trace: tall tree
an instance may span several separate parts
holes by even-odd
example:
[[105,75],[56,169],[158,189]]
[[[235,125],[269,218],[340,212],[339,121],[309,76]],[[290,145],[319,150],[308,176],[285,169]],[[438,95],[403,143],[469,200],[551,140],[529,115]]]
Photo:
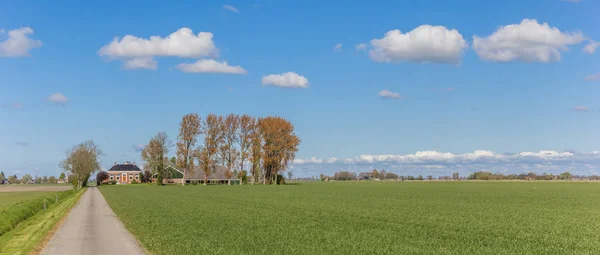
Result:
[[44,176],[42,180],[43,183],[48,183],[48,177],[46,176]]
[[6,178],[4,172],[0,172],[0,183],[4,183],[3,182]]
[[459,180],[460,178],[460,176],[458,172],[454,172],[452,175],[452,179],[455,180]]
[[43,180],[42,177],[38,176],[36,176],[35,179],[36,184],[41,184]]
[[287,173],[288,177],[288,181],[289,179],[291,181],[293,177],[294,176],[292,171],[288,171]]
[[60,164],[63,169],[68,172],[76,178],[77,182],[76,188],[79,189],[87,185],[87,181],[93,172],[100,169],[99,157],[100,157],[102,153],[98,147],[93,141],[90,140],[74,146],[70,151],[67,152],[67,158],[63,160]]
[[239,135],[238,139],[240,147],[239,160],[240,168],[239,166],[240,171],[244,171],[244,163],[250,156],[251,150],[250,152],[252,141],[252,133],[255,128],[256,123],[255,118],[245,114],[239,118],[239,131],[238,135]]
[[223,125],[221,126],[224,138],[224,142],[221,146],[221,157],[227,169],[231,171],[235,169],[236,153],[237,148],[235,146],[238,141],[237,133],[239,128],[239,116],[234,114],[228,114],[223,120]]
[[194,113],[183,116],[180,127],[177,144],[177,166],[184,170],[182,185],[185,185],[186,181],[186,177],[188,173],[193,173],[194,163],[193,157],[193,153],[194,147],[197,141],[197,137],[201,132],[201,120],[198,114]]
[[60,180],[64,180],[66,177],[64,172],[62,172],[59,177]]
[[[262,139],[260,131],[258,127],[259,120],[255,119],[252,128],[250,135],[250,139],[251,145],[249,158],[250,156],[251,166],[252,183],[253,185],[257,179],[258,181],[259,174],[261,170],[262,150]],[[263,183],[264,185],[264,178]]]
[[160,132],[154,136],[141,152],[141,157],[146,163],[146,168],[152,169],[153,174],[157,174],[157,185],[163,185],[163,179],[165,172],[165,166],[168,159],[167,155],[172,145],[171,141],[168,136],[165,132]]
[[200,167],[204,173],[204,185],[206,185],[213,166],[217,163],[218,159],[218,155],[219,149],[223,141],[222,123],[223,123],[222,116],[218,116],[213,114],[209,114],[205,119],[204,123],[202,126],[202,134],[204,134],[204,146],[197,149],[195,156],[197,160]]
[[262,147],[263,155],[262,160],[265,173],[265,178],[269,180],[270,183],[277,184],[278,179],[277,176],[281,171],[285,170],[295,157],[300,140],[294,133],[294,126],[288,121],[280,117],[267,117],[260,120],[259,125],[260,132],[263,139],[263,143]]
[[48,179],[48,182],[53,184],[56,183],[57,183],[57,181],[56,177],[52,176],[51,175]]

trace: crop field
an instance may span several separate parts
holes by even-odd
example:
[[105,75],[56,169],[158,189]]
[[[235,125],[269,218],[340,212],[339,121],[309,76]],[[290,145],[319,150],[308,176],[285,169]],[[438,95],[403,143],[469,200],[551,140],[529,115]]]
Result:
[[397,254],[600,254],[600,183],[548,182],[326,182],[275,186],[168,186],[162,187],[142,185],[104,186],[100,189],[114,211],[127,227],[151,254]]

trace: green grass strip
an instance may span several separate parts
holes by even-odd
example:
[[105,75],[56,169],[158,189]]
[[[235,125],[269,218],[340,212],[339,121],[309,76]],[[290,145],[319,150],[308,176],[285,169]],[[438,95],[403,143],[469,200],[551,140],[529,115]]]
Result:
[[50,232],[55,226],[77,202],[86,189],[82,189],[78,191],[68,191],[71,196],[61,200],[56,204],[45,211],[39,213],[20,223],[12,230],[0,236],[0,255],[3,254],[29,254],[38,249],[42,249],[41,245]]

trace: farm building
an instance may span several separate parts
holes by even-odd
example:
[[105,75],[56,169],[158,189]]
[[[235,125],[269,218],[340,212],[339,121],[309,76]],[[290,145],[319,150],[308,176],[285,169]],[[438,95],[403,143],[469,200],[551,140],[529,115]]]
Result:
[[125,161],[124,163],[120,164],[115,163],[108,171],[109,178],[103,182],[117,181],[117,183],[122,184],[130,183],[134,180],[139,183],[140,181],[139,177],[142,170],[133,162]]
[[[235,176],[231,175],[231,178],[227,178],[228,169],[223,166],[211,166],[211,173],[207,176],[208,184],[229,184],[240,184],[242,180]],[[183,179],[183,170],[179,169],[173,165],[169,164],[167,167],[167,173],[164,178],[163,183],[182,183]],[[205,175],[204,171],[198,166],[195,166],[192,172],[188,172],[186,175],[186,183],[204,183]]]

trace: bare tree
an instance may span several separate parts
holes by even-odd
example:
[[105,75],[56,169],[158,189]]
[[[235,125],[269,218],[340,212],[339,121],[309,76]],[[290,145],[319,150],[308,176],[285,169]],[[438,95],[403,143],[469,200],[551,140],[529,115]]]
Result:
[[48,177],[46,176],[44,176],[42,180],[43,183],[48,183]]
[[221,126],[223,122],[222,117],[213,114],[209,114],[206,118],[202,127],[202,134],[204,134],[204,146],[197,149],[195,155],[200,167],[205,174],[204,179],[204,185],[206,185],[209,174],[210,175],[212,167],[216,164],[219,150],[220,147],[223,142],[223,134]]
[[163,179],[165,172],[165,165],[167,164],[168,158],[167,153],[168,155],[169,150],[172,145],[171,141],[165,132],[160,132],[154,136],[141,152],[141,157],[146,163],[146,168],[152,169],[153,174],[157,174],[157,185],[162,185]]
[[260,120],[259,127],[263,143],[262,147],[263,155],[262,159],[263,163],[263,168],[265,172],[265,178],[274,184],[278,184],[277,176],[279,172],[285,170],[295,157],[300,140],[295,134],[293,125],[288,121],[280,117],[267,117]]
[[239,135],[238,139],[240,146],[239,161],[240,167],[240,171],[244,171],[244,163],[250,156],[251,150],[250,152],[252,141],[252,133],[255,128],[256,123],[255,118],[248,115],[242,115],[239,120]]
[[99,157],[103,154],[93,141],[89,140],[73,147],[70,151],[67,152],[67,158],[63,160],[60,164],[61,167],[72,175],[77,179],[77,184],[76,188],[79,189],[87,185],[87,181],[93,172],[100,169]]
[[186,181],[186,175],[193,172],[194,165],[193,154],[194,147],[197,141],[197,137],[201,132],[201,121],[199,116],[195,113],[191,114],[188,114],[183,117],[181,122],[180,127],[177,144],[177,163],[178,167],[182,168],[184,172],[183,177],[182,185],[185,185]]
[[[261,170],[262,150],[262,139],[260,131],[258,125],[259,120],[255,119],[252,128],[250,135],[250,140],[251,144],[250,153],[249,157],[252,164],[251,166],[252,184],[258,179],[259,174]],[[264,178],[263,183],[264,185]]]
[[224,139],[224,143],[220,146],[221,152],[221,157],[225,166],[226,166],[228,170],[233,170],[235,166],[235,154],[237,150],[235,146],[238,140],[237,132],[239,128],[239,116],[234,114],[228,114],[223,120],[223,125],[221,126]]

